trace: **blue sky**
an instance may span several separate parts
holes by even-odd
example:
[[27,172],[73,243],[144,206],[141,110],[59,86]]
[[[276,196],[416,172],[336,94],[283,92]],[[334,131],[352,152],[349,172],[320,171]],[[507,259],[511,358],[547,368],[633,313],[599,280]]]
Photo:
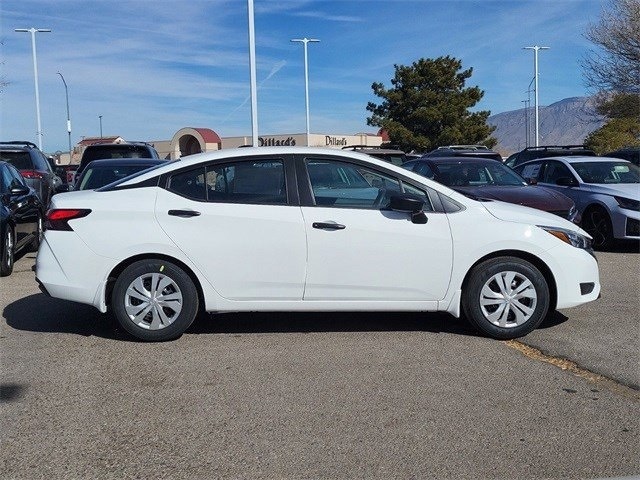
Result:
[[[73,143],[85,136],[99,136],[99,115],[103,115],[103,135],[119,135],[132,140],[164,140],[184,126],[213,128],[221,137],[251,134],[247,16],[246,0],[133,1],[123,0],[3,0],[0,5],[1,75],[9,83],[0,94],[0,137],[4,140],[24,139],[36,142],[36,116],[30,34],[13,32],[15,28],[49,28],[54,31],[36,35],[44,151],[52,152],[67,147],[65,92],[59,72],[63,73],[69,88]],[[474,70],[468,85],[479,85],[486,93],[478,107],[495,113],[522,108],[533,73],[533,52],[521,48],[532,44],[552,47],[540,54],[540,105],[546,105],[567,97],[587,95],[579,62],[592,46],[583,36],[587,24],[597,21],[606,0],[464,0],[396,0],[376,1],[254,0],[258,89],[258,128],[260,134],[303,133],[305,126],[303,45],[289,42],[293,38],[318,38],[322,42],[309,45],[310,116],[312,133],[350,134],[377,129],[366,126],[366,102],[377,101],[370,87],[375,80],[390,86],[395,64],[409,65],[418,59],[452,55]]]

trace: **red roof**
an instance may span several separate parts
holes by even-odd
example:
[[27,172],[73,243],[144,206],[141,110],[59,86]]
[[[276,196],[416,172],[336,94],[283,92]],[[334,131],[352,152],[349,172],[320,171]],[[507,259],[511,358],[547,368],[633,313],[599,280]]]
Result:
[[216,132],[210,129],[206,128],[193,128],[193,130],[197,131],[202,137],[205,143],[222,143],[222,141]]
[[86,137],[79,142],[78,141],[78,145],[86,146],[91,145],[98,143],[112,143],[122,137],[116,136],[112,136],[110,137]]

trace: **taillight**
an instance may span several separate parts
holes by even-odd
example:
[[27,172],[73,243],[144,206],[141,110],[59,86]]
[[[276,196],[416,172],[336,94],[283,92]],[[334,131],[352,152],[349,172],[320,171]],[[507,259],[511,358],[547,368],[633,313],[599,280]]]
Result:
[[20,170],[20,172],[24,178],[31,179],[40,179],[44,178],[44,174],[38,171],[34,170]]
[[92,211],[89,209],[52,209],[47,212],[46,227],[49,230],[74,231],[68,223],[71,220],[81,218],[86,216]]

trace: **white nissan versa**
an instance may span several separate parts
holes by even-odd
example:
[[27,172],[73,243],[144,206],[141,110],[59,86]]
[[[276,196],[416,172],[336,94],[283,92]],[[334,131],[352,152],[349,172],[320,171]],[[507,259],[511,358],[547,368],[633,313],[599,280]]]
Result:
[[36,260],[36,277],[43,290],[53,297],[89,304],[104,312],[112,309],[123,328],[141,340],[164,340],[179,337],[189,326],[200,309],[209,312],[244,311],[446,311],[457,317],[462,312],[479,331],[498,339],[521,337],[537,327],[550,310],[575,306],[597,299],[600,292],[599,273],[588,235],[574,224],[546,212],[495,201],[477,201],[402,168],[357,152],[290,147],[232,149],[202,154],[164,164],[93,191],[70,192],[54,196],[47,217],[47,229]]

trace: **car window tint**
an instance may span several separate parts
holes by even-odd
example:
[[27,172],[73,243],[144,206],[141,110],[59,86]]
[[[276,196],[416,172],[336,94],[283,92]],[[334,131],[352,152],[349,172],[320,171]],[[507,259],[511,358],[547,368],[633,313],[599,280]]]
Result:
[[331,206],[349,208],[361,208],[376,209],[385,208],[388,204],[392,193],[401,193],[400,183],[398,179],[380,173],[354,164],[331,160],[310,158],[306,160],[307,169],[316,205],[321,206]]
[[254,204],[283,205],[287,204],[287,197],[284,166],[283,159],[258,160],[244,161],[219,165],[211,165],[207,166],[206,184],[209,202],[243,203]]
[[426,163],[422,162],[418,162],[413,170],[417,173],[427,178],[433,179],[434,177],[434,173],[430,166]]
[[8,193],[12,180],[12,178],[9,172],[9,169],[4,166],[0,166],[0,193]]
[[204,167],[194,169],[180,172],[175,174],[170,177],[169,185],[168,189],[173,192],[185,197],[196,200],[205,201],[207,197],[206,196],[205,169]]
[[12,187],[17,186],[27,186],[26,182],[25,182],[24,178],[17,169],[9,165],[8,167],[9,175],[12,177],[11,184]]
[[556,184],[557,180],[561,178],[573,178],[572,174],[566,166],[560,162],[556,161],[547,161],[544,169],[542,182],[547,183]]
[[30,170],[34,168],[29,152],[25,151],[18,152],[0,152],[0,159],[7,162],[11,164],[16,168],[20,170]]

